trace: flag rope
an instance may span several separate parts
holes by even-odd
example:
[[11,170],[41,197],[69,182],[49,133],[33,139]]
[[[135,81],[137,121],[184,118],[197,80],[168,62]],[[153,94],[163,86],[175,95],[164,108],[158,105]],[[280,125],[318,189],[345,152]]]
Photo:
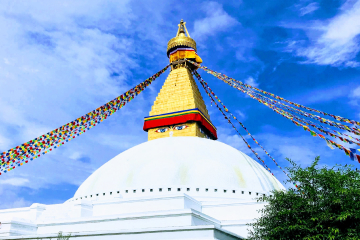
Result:
[[[290,118],[295,118],[295,119],[320,131],[335,138],[337,138],[348,143],[353,144],[360,146],[360,143],[355,141],[350,140],[344,137],[341,137],[335,134],[333,134],[323,129],[324,128],[325,128],[334,132],[340,135],[344,135],[348,137],[353,138],[352,137],[346,134],[341,133],[329,128],[325,127],[320,124],[316,124],[309,120],[306,120],[298,116],[285,111],[284,108],[289,111],[299,114],[300,113],[295,112],[290,109],[288,109],[284,106],[282,106],[276,107],[274,103],[273,104],[272,99],[267,98],[267,97],[257,93],[250,90],[249,91],[242,88],[238,90],[242,91],[249,95],[249,96],[272,109],[276,109],[279,111],[275,111],[281,115],[286,114],[284,115],[289,115]],[[359,141],[359,139],[355,138],[355,139]]]
[[[241,134],[239,132],[235,126],[231,123],[230,119],[229,119],[218,105],[214,99],[215,98],[227,113],[236,121],[240,124],[240,125],[247,133],[252,139],[266,154],[276,165],[279,169],[281,169],[284,174],[292,181],[292,179],[286,172],[276,161],[265,149],[251,134],[244,125],[243,123],[238,120],[224,104],[213,91],[209,86],[206,81],[203,80],[198,72],[195,70],[193,73],[199,81],[207,94],[210,98],[211,102],[214,102],[215,105],[220,111],[223,115],[228,121],[236,131],[242,138],[250,150],[252,150],[255,155],[259,160],[263,162],[263,164],[268,171],[273,175],[273,174],[270,170],[270,169],[254,150],[251,147]],[[297,184],[293,181],[294,187],[298,188]]]
[[[350,140],[344,137],[341,137],[335,134],[330,133],[330,132],[323,129],[325,127],[319,124],[314,124],[312,121],[304,119],[300,117],[287,112],[280,107],[277,107],[273,104],[267,100],[263,100],[265,103],[264,102],[260,102],[267,106],[273,109],[277,109],[279,111],[275,111],[278,113],[282,115],[287,115],[291,118],[289,119],[293,118],[299,121],[316,129],[321,132],[331,136],[332,137],[337,138],[348,143],[353,144],[360,146],[360,143],[355,141]],[[326,127],[325,128],[327,129],[335,132],[340,135],[344,135],[350,137],[352,137],[351,136],[344,134],[341,133]],[[255,99],[259,101],[262,101],[257,99],[262,97],[261,95],[254,98]],[[270,106],[266,105],[266,103],[267,102]]]
[[[229,124],[233,125],[232,126],[245,143],[247,146],[254,154],[259,161],[261,161],[265,168],[266,169],[273,175],[269,167],[266,165],[264,160],[262,159],[261,158],[256,151],[252,149],[250,145],[245,139],[235,126],[231,121],[229,117],[225,114],[211,95],[208,90],[206,86],[207,86],[207,84],[201,77],[197,72],[198,71],[193,71],[193,73],[200,83],[211,100],[222,114]],[[216,96],[214,96],[217,100],[220,104],[221,102],[221,100]],[[228,109],[225,109],[226,112],[229,112]]]
[[[319,120],[310,115],[305,113],[302,111],[297,112],[292,109],[295,109],[291,107],[290,109],[286,104],[284,105],[279,106],[280,108],[285,109],[294,113],[297,114],[317,120]],[[341,133],[335,130],[329,128],[320,124],[318,124],[320,127],[325,128],[340,135],[343,135],[360,142],[360,139],[351,136],[344,133]],[[345,129],[342,127],[340,127],[344,125],[337,125],[335,126],[329,123],[324,121],[319,121],[322,123],[324,123],[331,126],[340,128],[340,129],[348,131],[353,133],[357,135],[360,135],[360,133],[356,131],[357,132],[352,132],[351,130]],[[258,97],[261,97],[260,96],[267,101],[269,101],[273,104],[279,105],[280,104],[276,101],[260,94],[253,92],[253,93],[257,94]],[[316,123],[310,122],[314,124]],[[336,124],[335,121],[334,123]]]
[[[211,74],[220,79],[220,78],[227,79],[232,82],[236,83],[247,88],[249,88],[257,91],[270,96],[279,100],[283,101],[300,108],[300,107],[308,110],[314,112],[320,113],[326,116],[330,116],[337,120],[338,121],[349,123],[351,124],[360,126],[360,122],[331,114],[311,108],[292,102],[276,95],[257,88],[234,79],[229,77],[225,74],[219,73],[199,64],[188,59],[185,59],[189,62],[197,67],[202,69],[208,73]],[[317,120],[320,121],[320,120],[327,121],[334,123],[333,121],[323,118],[320,117],[316,115],[312,116],[317,116]],[[355,130],[360,133],[360,129],[355,126],[354,125]],[[345,125],[344,125],[342,126],[349,127]],[[309,114],[311,113],[306,113]]]
[[104,120],[123,107],[140,93],[157,78],[168,69],[170,65],[167,66],[152,76],[121,95],[96,109],[52,131],[38,137],[25,143],[10,149],[7,151],[0,154],[0,175],[21,166],[26,163],[35,159],[61,146],[95,126],[99,124]]
[[[302,126],[305,130],[310,132],[312,136],[317,136],[324,139],[327,143],[328,146],[332,149],[331,145],[334,145],[345,152],[346,155],[350,156],[351,160],[355,161],[355,156],[357,160],[360,164],[360,156],[356,154],[356,149],[350,148],[348,149],[341,145],[325,137],[319,133],[310,129],[307,125],[308,125],[310,125],[304,120],[300,118],[298,118],[287,112],[275,107],[275,106],[271,104],[268,105],[263,102],[261,99],[257,100],[270,108],[274,111],[286,118],[292,121],[295,125],[300,126]],[[360,144],[349,140],[345,138],[342,138],[334,134],[331,134],[331,136],[339,139],[346,142],[350,143],[354,143],[358,145],[360,145]],[[315,128],[320,131],[326,134],[330,133],[324,130],[319,128],[312,124],[310,124],[311,127]],[[298,122],[294,120],[294,118],[299,121],[300,122]],[[301,124],[302,121],[305,125]]]
[[[258,98],[253,95],[254,91],[251,91],[252,88],[246,88],[242,87],[246,84],[241,83],[244,85],[239,87],[240,81],[235,82],[231,82],[230,78],[223,74],[218,73],[205,67],[198,64],[190,60],[186,60],[198,67],[202,69],[223,81],[228,84],[234,88],[239,90],[248,95],[252,98],[258,101],[266,106],[270,108],[277,113],[290,120],[297,126],[302,126],[305,130],[310,132],[312,136],[317,136],[324,139],[329,147],[332,148],[331,145],[335,146],[341,150],[343,150],[347,156],[349,156],[352,161],[357,160],[360,164],[360,155],[356,154],[356,149],[352,148],[347,148],[327,138],[320,134],[313,131],[307,126],[300,123],[294,120],[294,118],[291,113],[286,112],[286,114],[280,112],[284,111],[263,100]],[[322,129],[318,128],[315,125],[315,128],[324,133],[333,137],[340,139],[340,140],[351,144],[355,144],[359,145],[359,143],[350,140],[336,135]],[[350,131],[356,134],[358,128],[356,130]],[[267,97],[260,94],[262,98]],[[340,135],[342,135],[341,133],[334,131]],[[344,134],[345,135],[351,137],[351,136]],[[255,93],[258,95],[260,93]],[[295,118],[296,119],[299,121],[299,119]],[[345,125],[341,125],[344,126],[348,127]],[[358,140],[357,138],[354,139]],[[339,125],[341,124],[336,124]]]
[[[253,149],[252,149],[250,145],[245,139],[235,126],[231,121],[229,117],[227,117],[225,113],[223,111],[218,105],[206,88],[206,87],[204,86],[208,84],[203,80],[198,72],[194,71],[192,72],[199,81],[201,85],[204,89],[207,95],[210,97],[212,103],[213,101],[215,105],[220,111],[224,117],[224,118],[228,120],[228,122],[235,130],[245,143],[247,147],[251,150],[259,161],[262,162],[262,163],[266,170],[267,170],[273,175],[274,175],[271,171],[269,167],[266,165],[264,160],[262,160],[258,153]],[[221,103],[220,99],[216,98],[220,104]]]
[[[311,118],[320,122],[320,123],[324,123],[333,127],[337,127],[338,128],[355,134],[356,135],[360,135],[360,133],[358,128],[349,128],[349,126],[338,123],[335,122],[325,118],[322,118],[318,116],[301,110],[290,106],[280,101],[277,101],[259,93],[252,91],[248,89],[251,93],[255,95],[260,96],[268,101],[270,101],[274,104],[279,105],[283,105],[280,107],[286,108],[287,110],[303,116]],[[231,83],[231,82],[225,80],[224,82],[225,82],[230,85],[236,85],[236,86],[244,89],[245,88],[235,83]],[[349,135],[340,133],[336,131],[331,129],[331,131],[350,137]],[[360,139],[356,138],[355,139],[360,142]]]

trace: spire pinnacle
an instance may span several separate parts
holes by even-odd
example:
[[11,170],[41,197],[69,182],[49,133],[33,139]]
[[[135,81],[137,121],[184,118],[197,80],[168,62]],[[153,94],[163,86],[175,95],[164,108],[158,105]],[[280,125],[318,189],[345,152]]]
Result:
[[[196,42],[191,38],[189,33],[186,27],[186,22],[184,22],[182,18],[180,22],[178,25],[178,30],[176,36],[169,41],[168,44],[167,51],[167,55],[169,58],[171,64],[172,62],[172,69],[175,67],[179,67],[185,64],[183,64],[178,61],[180,61],[185,62],[181,60],[188,59],[193,60],[198,63],[202,63],[202,59],[197,55],[196,51]],[[174,63],[175,61],[179,62],[178,64]]]
[[178,30],[176,36],[173,38],[168,42],[167,51],[167,55],[169,56],[171,51],[172,51],[177,48],[182,47],[189,47],[195,50],[196,52],[196,43],[190,36],[186,27],[186,22],[185,22],[181,19],[180,23],[178,25]]
[[185,27],[186,22],[182,21],[184,20],[182,18],[179,25],[178,23],[178,28],[179,26],[178,31],[176,37],[180,36],[180,34],[183,34],[185,37],[185,32],[186,30],[187,37],[191,38],[190,35],[187,30],[186,25]]

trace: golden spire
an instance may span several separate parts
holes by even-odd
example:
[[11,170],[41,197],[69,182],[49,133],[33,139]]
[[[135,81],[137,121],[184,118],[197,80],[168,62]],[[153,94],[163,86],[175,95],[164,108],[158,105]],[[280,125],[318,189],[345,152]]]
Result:
[[190,36],[186,27],[186,23],[182,19],[178,25],[178,30],[176,35],[177,36],[173,38],[168,42],[167,51],[167,55],[169,58],[171,64],[172,62],[172,68],[180,67],[178,66],[180,65],[184,65],[184,61],[180,60],[188,59],[192,60],[198,63],[202,63],[202,59],[197,55],[196,43]]
[[[176,37],[172,38],[168,43],[167,50],[167,55],[169,56],[170,51],[177,47],[184,46],[193,48],[196,52],[196,43],[190,36],[185,25],[187,23],[182,20],[181,20],[179,25],[178,23],[178,27],[179,27],[177,32]],[[185,32],[185,30],[187,35],[186,37]]]
[[191,39],[183,20],[181,20],[176,37],[170,40],[168,44],[168,56],[172,65],[172,69],[160,91],[153,105],[148,117],[145,117],[144,130],[148,132],[148,140],[153,140],[158,138],[184,136],[201,137],[213,139],[217,139],[216,129],[211,122],[206,106],[193,77],[190,68],[184,59],[191,59],[197,62],[202,62],[200,57],[195,53],[196,45],[195,40]]
[[187,29],[185,25],[186,25],[186,21],[185,23],[183,20],[182,18],[179,25],[178,23],[178,26],[179,28],[176,36],[177,38],[180,34],[181,33],[185,35],[185,31],[189,38],[191,38],[189,33],[188,33]]

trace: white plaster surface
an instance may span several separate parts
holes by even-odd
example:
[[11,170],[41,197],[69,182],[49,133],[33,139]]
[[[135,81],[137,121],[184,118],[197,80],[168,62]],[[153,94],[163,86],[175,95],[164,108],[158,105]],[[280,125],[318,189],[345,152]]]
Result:
[[[234,234],[225,230],[217,228],[213,226],[186,226],[184,227],[153,228],[139,229],[128,230],[108,231],[90,232],[72,233],[71,239],[88,240],[100,239],[103,240],[139,240],[137,239],[156,240],[182,239],[184,240],[237,240],[242,238]],[[40,234],[38,235],[30,235],[21,237],[9,237],[5,239],[9,239],[7,240],[14,239],[27,239],[27,240],[56,238],[57,234]]]
[[[227,194],[226,198],[231,197],[229,193],[236,190],[247,192],[251,191],[253,195],[257,192],[268,193],[272,190],[285,189],[280,182],[259,164],[245,154],[230,146],[218,141],[195,137],[174,137],[172,138],[163,138],[146,142],[136,146],[118,155],[106,163],[86,179],[76,192],[73,198],[93,198],[97,194],[101,197],[115,194],[119,191],[122,197],[127,197],[136,194],[148,195],[152,196],[168,192],[169,187],[173,193],[178,187],[183,191],[189,187],[191,192],[187,194],[196,198],[197,196],[218,197],[224,195],[224,189]],[[208,192],[204,193],[207,187]]]
[[285,189],[278,181],[261,166],[248,156],[221,142],[194,137],[174,137],[164,138],[143,143],[120,154],[95,171],[79,188],[73,197],[64,203],[51,205],[37,204],[24,208],[0,210],[0,239],[36,239],[37,237],[45,239],[54,238],[59,231],[72,234],[72,239],[122,239],[126,240],[149,239],[241,239],[247,236],[247,223],[253,222],[259,215],[258,210],[265,206],[254,199],[262,194],[270,194],[271,190]]

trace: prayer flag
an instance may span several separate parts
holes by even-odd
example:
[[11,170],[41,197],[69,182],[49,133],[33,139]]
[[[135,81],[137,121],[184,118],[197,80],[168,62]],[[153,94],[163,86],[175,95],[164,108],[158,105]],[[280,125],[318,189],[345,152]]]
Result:
[[330,142],[328,141],[330,140],[325,139],[328,147],[332,149],[334,149]]
[[355,156],[351,151],[350,153],[350,158],[353,162],[355,160]]
[[[350,156],[350,151],[348,149],[344,148],[345,154],[348,156]],[[353,160],[353,159],[352,158],[352,160]]]

